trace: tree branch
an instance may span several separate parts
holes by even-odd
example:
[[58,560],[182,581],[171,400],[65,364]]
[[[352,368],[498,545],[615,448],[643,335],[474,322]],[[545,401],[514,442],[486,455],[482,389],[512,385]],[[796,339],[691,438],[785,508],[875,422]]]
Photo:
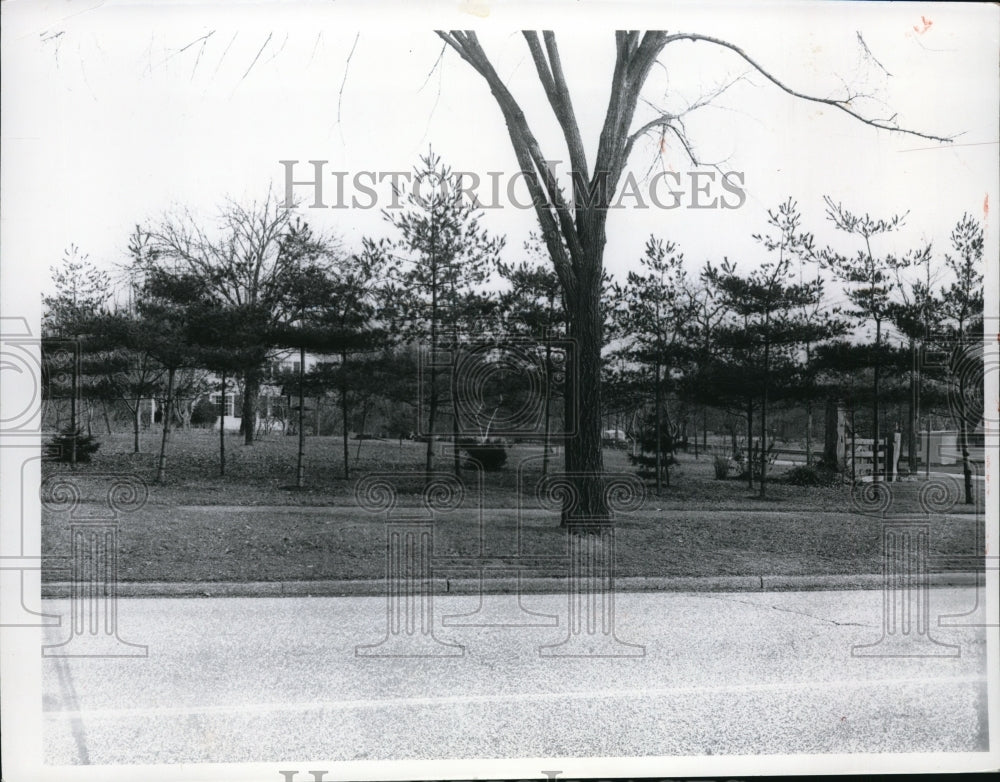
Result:
[[[505,118],[516,156],[521,167],[557,272],[569,291],[576,290],[575,269],[582,258],[582,250],[573,217],[553,175],[546,165],[546,161],[518,103],[499,77],[472,31],[438,31],[438,35],[473,67],[487,82]],[[560,233],[563,237],[571,258],[566,259],[563,244],[552,238]],[[538,183],[539,177],[544,182],[547,198]],[[569,264],[569,260],[573,260],[573,268]]]
[[585,149],[562,66],[555,35],[552,31],[543,31],[543,36],[548,54],[556,89],[559,99],[561,111],[557,111],[557,115],[563,128],[573,168],[584,180],[589,179],[588,165],[586,159]]
[[953,141],[955,137],[943,137],[903,128],[894,123],[890,124],[891,120],[883,120],[868,118],[851,108],[848,104],[852,98],[841,99],[823,98],[797,91],[778,79],[749,55],[740,47],[721,39],[694,33],[672,34],[666,38],[664,45],[677,41],[688,40],[693,42],[704,41],[716,45],[734,52],[749,64],[767,80],[789,95],[807,101],[836,108],[864,124],[880,129],[896,132],[945,143]]

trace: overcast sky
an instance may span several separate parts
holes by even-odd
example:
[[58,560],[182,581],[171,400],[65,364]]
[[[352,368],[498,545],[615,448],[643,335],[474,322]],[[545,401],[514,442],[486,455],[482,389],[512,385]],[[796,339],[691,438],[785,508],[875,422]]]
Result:
[[[72,242],[101,264],[122,262],[130,227],[182,204],[209,218],[226,195],[247,200],[283,186],[282,159],[298,159],[301,179],[311,174],[305,160],[328,160],[333,172],[354,172],[409,170],[429,145],[457,170],[511,176],[517,168],[501,116],[482,80],[450,50],[443,54],[434,27],[478,28],[484,45],[524,108],[550,160],[567,158],[518,28],[555,28],[591,163],[607,101],[615,27],[698,32],[732,41],[795,90],[832,98],[851,88],[864,112],[928,134],[958,137],[949,145],[866,127],[835,110],[786,96],[730,52],[706,43],[670,44],[647,82],[642,112],[656,105],[677,111],[726,84],[732,85],[710,105],[691,113],[686,125],[700,159],[742,174],[747,198],[741,209],[690,209],[690,191],[677,209],[637,208],[633,199],[609,218],[606,266],[617,275],[634,265],[650,232],[679,243],[692,271],[725,255],[748,267],[764,258],[750,234],[765,228],[766,210],[791,195],[800,202],[808,229],[847,252],[857,247],[834,234],[823,216],[822,195],[829,194],[852,210],[882,216],[910,210],[905,229],[879,249],[900,251],[933,240],[939,258],[952,225],[966,212],[987,220],[988,247],[995,253],[998,198],[998,16],[997,7],[898,3],[769,4],[560,3],[540,9],[509,3],[235,4],[29,3],[13,1],[3,7],[2,293],[5,313],[38,317],[32,292],[47,284],[48,268]],[[308,221],[340,234],[350,249],[388,229],[377,209],[302,209]],[[636,147],[629,167],[638,181],[660,170],[676,171],[686,183],[694,168],[679,143],[652,138]],[[534,212],[509,205],[488,212],[485,226],[507,236],[511,261],[535,225]],[[708,194],[734,200],[716,185]],[[389,200],[388,184],[381,186],[381,205]]]

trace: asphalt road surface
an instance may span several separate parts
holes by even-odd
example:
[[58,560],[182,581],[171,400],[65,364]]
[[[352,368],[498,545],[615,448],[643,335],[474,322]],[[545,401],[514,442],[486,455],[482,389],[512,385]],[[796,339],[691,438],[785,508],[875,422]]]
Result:
[[[940,646],[911,631],[906,645],[869,647],[876,656],[852,656],[853,645],[876,643],[883,635],[883,595],[875,590],[762,593],[635,593],[617,595],[616,631],[619,638],[642,647],[617,647],[638,657],[543,657],[538,647],[557,643],[567,635],[567,597],[556,595],[525,595],[522,606],[557,619],[517,611],[514,596],[486,596],[492,620],[537,622],[537,626],[468,626],[444,617],[477,610],[477,596],[434,598],[434,636],[453,645],[427,647],[459,656],[408,657],[358,656],[356,646],[377,643],[387,634],[385,597],[119,599],[118,629],[121,639],[148,646],[147,658],[44,658],[43,665],[45,762],[56,764],[264,762],[314,757],[328,760],[964,751],[984,751],[987,743],[985,645],[981,611],[938,628],[940,614],[962,614],[977,605],[975,587],[930,589],[931,634]],[[56,644],[70,636],[66,617],[61,628],[46,629],[46,642]],[[43,610],[66,614],[69,602],[50,599]],[[942,653],[954,656],[883,657],[891,650],[916,655]]]

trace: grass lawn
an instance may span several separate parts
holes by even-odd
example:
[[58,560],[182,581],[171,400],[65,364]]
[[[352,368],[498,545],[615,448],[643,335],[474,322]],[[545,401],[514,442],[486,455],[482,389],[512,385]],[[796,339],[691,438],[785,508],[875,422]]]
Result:
[[[381,517],[360,510],[353,497],[354,480],[368,472],[414,471],[422,468],[423,447],[416,443],[364,441],[350,482],[342,478],[341,443],[335,438],[307,439],[306,491],[283,489],[294,481],[296,439],[275,436],[247,448],[234,436],[228,439],[228,475],[218,477],[217,434],[181,431],[174,438],[165,486],[152,485],[155,469],[153,436],[144,438],[145,453],[134,455],[128,436],[105,437],[94,461],[73,473],[84,502],[101,502],[110,476],[132,472],[149,483],[149,502],[140,510],[120,516],[119,577],[124,581],[200,581],[383,578],[386,531]],[[644,507],[617,520],[617,573],[624,576],[805,575],[877,573],[881,571],[881,527],[878,515],[866,515],[853,508],[850,487],[808,488],[773,483],[767,500],[754,499],[744,481],[715,479],[709,459],[684,455],[672,472],[671,488],[647,497]],[[521,446],[511,449],[507,469],[486,476],[481,517],[471,489],[461,510],[436,518],[434,554],[445,558],[479,556],[481,540],[486,561],[499,564],[519,549],[523,554],[565,556],[566,538],[555,513],[539,508],[532,489],[540,474],[540,449]],[[976,507],[957,503],[949,514],[932,515],[931,556],[973,556],[983,533],[982,513],[973,516]],[[45,511],[42,520],[42,552],[50,556],[68,556],[70,544],[67,514]],[[895,483],[890,513],[913,518],[918,509],[919,483]],[[608,450],[605,458],[608,471],[632,472],[623,452]],[[45,580],[65,580],[67,572],[47,569]],[[538,574],[561,575],[559,560]],[[63,465],[45,465],[46,474],[70,471]],[[934,570],[969,567],[932,561]],[[401,505],[417,505],[417,495],[402,496]],[[518,464],[523,466],[522,484],[530,490],[518,492]],[[448,470],[451,461],[442,457],[438,468]],[[561,456],[552,459],[552,469],[559,470]],[[475,475],[468,472],[466,481],[475,486]],[[775,466],[775,478],[788,469]],[[353,461],[358,443],[350,444]],[[983,508],[981,481],[978,508]]]
[[[75,475],[85,499],[103,499],[102,483],[87,480],[90,474],[134,474],[149,486],[149,503],[172,506],[209,505],[288,505],[356,507],[353,489],[358,478],[372,472],[410,472],[423,469],[425,446],[421,443],[371,440],[350,442],[351,479],[343,479],[342,441],[335,437],[310,437],[306,438],[305,490],[294,490],[297,447],[297,438],[272,435],[247,447],[236,434],[227,436],[227,475],[219,477],[218,434],[203,430],[175,432],[168,448],[167,478],[163,485],[154,484],[159,439],[154,432],[142,435],[142,453],[133,454],[131,435],[100,436],[101,447],[90,464],[80,465]],[[655,507],[682,509],[759,509],[844,511],[850,509],[849,491],[844,487],[798,487],[780,483],[781,475],[790,468],[774,464],[765,500],[758,499],[743,480],[715,480],[711,459],[703,455],[697,460],[692,454],[679,454],[680,463],[671,469],[671,485],[655,498]],[[485,475],[483,495],[486,507],[516,508],[519,465],[530,494],[541,473],[541,447],[516,444],[509,450],[507,464],[502,471]],[[635,474],[623,450],[605,449],[605,470]],[[895,505],[908,503],[904,509],[917,510],[913,484],[894,484]],[[453,461],[443,450],[434,467],[449,472]],[[67,465],[45,464],[45,473],[70,472]],[[550,470],[561,469],[562,454],[550,456]],[[977,482],[979,508],[983,507],[983,482]],[[475,486],[476,475],[466,472],[466,482]],[[966,507],[955,507],[958,512],[973,512]]]
[[[289,510],[200,508],[190,509],[150,506],[125,518],[120,527],[119,574],[122,581],[266,581],[309,579],[376,579],[384,576],[385,528],[381,520],[357,509]],[[617,574],[627,576],[806,575],[877,573],[881,571],[880,526],[877,519],[843,513],[644,510],[622,519],[617,526]],[[459,512],[440,518],[435,526],[434,551],[437,557],[469,557],[478,555],[481,526],[474,513]],[[521,552],[534,555],[565,556],[566,538],[554,513],[530,511],[521,514]],[[977,522],[974,517],[956,516],[934,519],[930,554],[960,556],[974,554]],[[487,511],[482,530],[486,563],[503,564],[503,557],[517,551],[518,524],[516,510]],[[69,535],[66,527],[49,519],[43,526],[43,552],[65,556],[69,554]],[[534,572],[540,575],[562,575],[557,563]],[[66,574],[46,570],[46,580],[65,580]],[[949,569],[947,562],[933,569]]]

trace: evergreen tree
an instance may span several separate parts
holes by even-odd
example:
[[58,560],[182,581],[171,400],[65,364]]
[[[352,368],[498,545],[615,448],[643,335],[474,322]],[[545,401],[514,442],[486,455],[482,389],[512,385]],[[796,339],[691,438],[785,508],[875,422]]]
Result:
[[[391,328],[405,342],[422,344],[429,363],[426,379],[427,406],[426,431],[428,436],[425,464],[428,473],[433,469],[434,437],[438,433],[440,406],[446,399],[441,381],[450,377],[453,390],[458,384],[453,376],[454,362],[465,335],[482,333],[495,323],[495,301],[481,289],[495,268],[505,240],[491,236],[480,224],[482,212],[464,198],[460,181],[438,155],[429,150],[414,169],[414,187],[406,194],[405,207],[399,212],[383,210],[383,215],[396,231],[399,238],[365,241],[365,255],[369,262],[383,265],[392,284],[383,287],[386,301],[385,317]],[[455,473],[460,473],[458,399],[455,393],[450,394]],[[452,366],[443,372],[444,354],[451,355]]]
[[779,377],[788,377],[795,365],[799,347],[830,337],[837,327],[830,319],[817,320],[809,314],[809,307],[815,311],[823,297],[822,280],[799,282],[795,258],[812,253],[813,236],[800,230],[801,217],[795,202],[790,198],[774,210],[768,210],[768,224],[776,233],[753,235],[772,259],[765,261],[747,275],[739,274],[735,265],[726,261],[719,267],[708,266],[705,279],[717,290],[733,316],[733,320],[720,334],[720,341],[734,346],[756,370],[752,375],[756,380],[760,414],[760,451],[759,474],[760,498],[766,497],[768,452],[773,443],[769,443],[768,420],[769,404]]
[[673,451],[674,432],[667,433],[664,422],[664,386],[670,382],[672,369],[678,371],[689,352],[685,334],[693,312],[691,301],[685,294],[687,283],[682,254],[678,252],[675,244],[650,236],[640,261],[641,271],[629,271],[624,286],[616,286],[616,320],[625,343],[619,352],[632,362],[640,365],[652,373],[653,417],[653,436],[650,445],[654,454],[653,463],[657,492],[661,490],[663,480],[669,487],[669,469],[663,450]]
[[969,371],[970,366],[981,365],[984,355],[983,345],[984,327],[983,255],[984,235],[982,224],[965,213],[949,236],[955,255],[945,254],[945,262],[954,279],[941,293],[941,310],[945,324],[955,346],[948,366],[955,392],[952,396],[953,413],[959,423],[959,446],[962,456],[965,502],[971,505],[975,499],[969,451],[969,427],[979,426],[980,405],[969,401],[983,399],[982,371]]
[[878,480],[879,466],[878,457],[881,432],[880,405],[880,385],[883,354],[883,328],[891,314],[894,295],[898,288],[899,271],[911,265],[915,257],[912,253],[900,257],[891,253],[880,256],[876,255],[872,246],[873,239],[895,232],[903,226],[906,215],[894,215],[886,219],[875,219],[868,214],[856,215],[825,195],[827,217],[836,229],[858,238],[863,246],[851,257],[827,248],[819,254],[822,261],[845,286],[845,294],[852,307],[847,313],[860,325],[873,324],[872,347],[872,396],[873,480]]

